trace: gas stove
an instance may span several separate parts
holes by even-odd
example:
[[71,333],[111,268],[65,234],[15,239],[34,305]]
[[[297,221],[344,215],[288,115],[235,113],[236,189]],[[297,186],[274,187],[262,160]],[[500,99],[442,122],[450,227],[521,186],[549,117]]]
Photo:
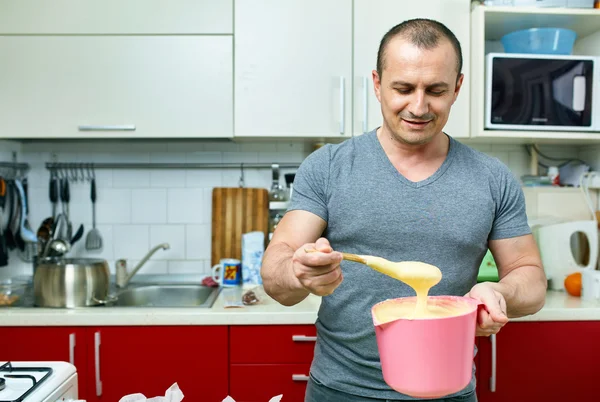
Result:
[[54,402],[63,401],[78,402],[77,374],[74,366],[66,362],[0,362],[0,402]]

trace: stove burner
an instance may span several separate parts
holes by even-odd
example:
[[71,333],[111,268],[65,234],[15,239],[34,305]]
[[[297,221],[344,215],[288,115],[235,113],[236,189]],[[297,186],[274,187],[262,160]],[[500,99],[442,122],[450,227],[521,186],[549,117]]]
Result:
[[[0,402],[22,402],[30,394],[53,373],[53,369],[48,367],[13,367],[11,363],[7,361],[4,365],[0,366],[0,376],[2,373],[4,378],[0,377],[0,391],[6,388],[6,382],[5,378],[22,379],[30,379],[32,382],[32,386],[20,397],[13,401],[0,400]],[[17,374],[20,372],[40,372],[45,373],[43,377],[38,380],[37,381],[35,376],[28,374]],[[7,372],[12,374],[4,374],[1,372]]]

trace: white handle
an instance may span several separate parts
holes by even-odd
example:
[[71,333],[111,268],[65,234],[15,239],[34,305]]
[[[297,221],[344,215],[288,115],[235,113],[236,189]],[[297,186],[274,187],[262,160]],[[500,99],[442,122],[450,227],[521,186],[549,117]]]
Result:
[[292,374],[292,380],[295,381],[302,381],[306,382],[309,380],[309,376],[308,375],[300,374]]
[[217,276],[217,271],[222,269],[220,268],[222,268],[220,263],[215,265],[211,268],[211,275],[213,280],[218,283],[219,283],[223,282],[221,281],[222,273],[218,275]]
[[135,131],[137,126],[133,125],[80,125],[78,127],[79,131]]
[[573,111],[580,112],[584,111],[585,107],[586,91],[586,80],[585,76],[575,76],[573,79],[573,88],[572,107]]
[[582,229],[586,236],[588,240],[589,248],[589,260],[588,265],[583,269],[589,269],[594,270],[596,265],[598,256],[598,242],[593,242],[592,239],[597,239],[598,234],[595,223],[593,228],[587,227],[587,226]]
[[368,129],[368,79],[367,77],[363,77],[363,117],[364,115],[363,122],[363,133],[367,133]]
[[342,76],[340,76],[340,134],[343,135],[345,131],[345,78]]
[[95,370],[96,390],[96,394],[98,397],[102,396],[102,384],[100,376],[100,347],[101,341],[100,332],[95,332],[94,342],[95,350]]
[[71,333],[70,335],[69,333],[69,362],[73,365],[75,365],[75,353],[76,339],[76,335],[75,333]]
[[497,345],[496,334],[492,334],[490,337],[491,345],[492,346],[491,351],[492,369],[490,381],[490,392],[496,392],[497,365]]
[[292,340],[295,342],[314,342],[318,339],[317,338],[316,336],[294,335],[292,335]]

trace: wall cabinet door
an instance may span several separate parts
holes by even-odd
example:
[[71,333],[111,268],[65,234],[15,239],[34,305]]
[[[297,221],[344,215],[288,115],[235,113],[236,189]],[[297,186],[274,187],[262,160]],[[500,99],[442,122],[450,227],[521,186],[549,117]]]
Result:
[[354,0],[354,109],[353,134],[357,135],[373,130],[382,124],[380,104],[375,95],[372,78],[372,72],[376,67],[377,53],[381,39],[388,30],[404,20],[416,18],[426,18],[438,20],[454,32],[461,44],[463,56],[463,71],[465,77],[461,91],[453,107],[444,131],[455,138],[469,137],[469,106],[470,90],[469,86],[470,74],[470,2],[462,0],[424,0],[413,2],[408,2],[393,0]]
[[101,401],[114,402],[126,395],[136,393],[143,393],[146,397],[163,396],[166,390],[176,381],[185,396],[185,400],[196,401],[221,401],[228,394],[228,326],[157,326],[155,327],[110,327],[90,328],[88,334],[89,339],[88,402]]
[[84,1],[74,0],[50,0],[42,2],[35,0],[20,0],[16,2],[0,2],[0,33],[19,34],[233,34],[233,0],[88,0]]
[[83,36],[66,35],[62,36],[0,36],[0,54],[4,55],[0,67],[0,138],[68,138],[231,137],[233,133],[232,36],[109,36]]
[[80,399],[87,399],[86,380],[86,336],[85,329],[70,327],[1,327],[0,332],[0,345],[4,345],[0,353],[0,361],[65,361],[75,365],[78,373],[78,390]]
[[235,5],[235,136],[278,137],[326,137],[343,138],[352,136],[351,120],[352,72],[352,2],[345,0],[290,0],[286,1],[270,0],[236,0]]
[[580,322],[523,322],[509,323],[496,336],[496,360],[493,359],[491,338],[481,338],[479,344],[479,357],[477,394],[480,402],[552,402],[596,400],[598,393],[597,384],[597,365],[600,358],[600,351],[597,346],[597,341],[600,337],[600,322],[590,321]]

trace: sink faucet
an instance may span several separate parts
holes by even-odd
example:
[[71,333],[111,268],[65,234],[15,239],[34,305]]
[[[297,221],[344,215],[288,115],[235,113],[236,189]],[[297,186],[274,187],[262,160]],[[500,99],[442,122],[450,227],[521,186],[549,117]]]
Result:
[[171,246],[167,243],[162,243],[152,248],[133,269],[129,274],[127,271],[127,264],[125,259],[121,259],[117,260],[116,265],[116,283],[117,287],[122,288],[127,286],[132,278],[144,264],[148,261],[154,253],[160,249],[168,250]]

